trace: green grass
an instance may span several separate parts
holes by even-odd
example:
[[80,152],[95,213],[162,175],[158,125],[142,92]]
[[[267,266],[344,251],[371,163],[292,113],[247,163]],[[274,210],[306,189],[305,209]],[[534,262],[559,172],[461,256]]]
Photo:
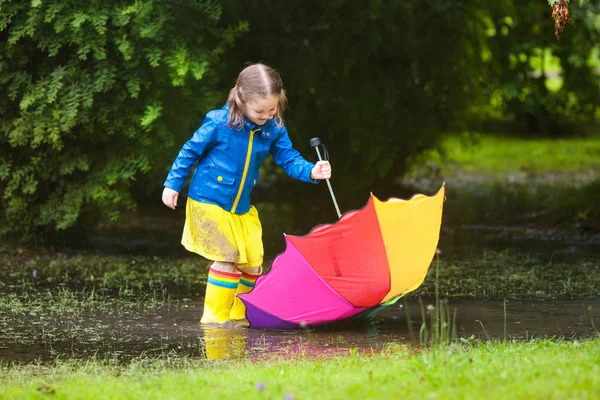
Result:
[[[131,256],[108,256],[81,253],[65,257],[64,253],[39,250],[27,253],[6,249],[0,253],[3,258],[0,279],[0,313],[11,318],[51,314],[67,314],[79,311],[127,310],[134,308],[152,309],[174,302],[203,296],[207,269],[206,262],[199,257],[169,260],[155,257],[135,257],[138,261],[133,265]],[[476,237],[480,233],[474,232],[469,236],[463,233],[457,238],[457,231],[445,230],[444,239],[446,245],[440,258],[439,282],[444,297],[503,299],[529,298],[556,299],[591,298],[600,295],[600,266],[595,258],[583,256],[564,260],[541,257],[539,249],[530,253],[516,250],[492,250]],[[435,293],[435,268],[430,268],[426,279],[414,294],[418,296],[434,297]],[[524,232],[512,231],[493,236],[494,240],[518,241]],[[32,277],[32,269],[36,269],[36,278]],[[0,320],[0,327],[8,322]]]
[[151,254],[131,256],[127,255],[111,255],[81,251],[55,251],[39,248],[11,247],[3,244],[0,248],[0,291],[38,291],[48,288],[55,290],[61,286],[72,290],[84,288],[98,295],[108,294],[116,298],[137,297],[142,293],[158,293],[158,297],[162,297],[162,293],[169,288],[177,287],[177,292],[186,294],[192,292],[203,291],[207,275],[208,261],[198,256],[191,254],[185,257],[158,257]]
[[445,207],[445,221],[452,226],[464,224],[503,224],[507,226],[534,224],[549,229],[562,229],[587,232],[600,232],[600,137],[560,139],[545,139],[472,133],[447,136],[437,149],[425,152],[413,161],[411,169],[402,181],[417,188],[436,189],[441,181],[446,181],[448,188],[447,196],[449,200]]
[[562,174],[589,173],[593,170],[600,171],[600,137],[561,139],[520,138],[508,136],[484,135],[476,133],[450,136],[444,140],[440,150],[429,151],[424,155],[424,159],[441,164],[444,171],[450,173],[460,170],[481,174],[494,175],[504,175],[508,173],[522,172],[528,174],[547,174],[558,173]]
[[350,350],[346,355],[329,358],[314,358],[299,356],[292,360],[278,356],[270,360],[224,362],[188,359],[135,360],[125,365],[103,361],[59,362],[49,365],[4,366],[0,372],[0,399],[37,399],[41,398],[74,399],[96,399],[100,398],[123,399],[220,399],[233,398],[256,399],[448,398],[525,399],[587,399],[600,398],[600,339],[580,342],[542,341],[500,343],[492,342],[446,346],[422,352],[402,345],[383,353],[363,354]]
[[[442,296],[452,298],[495,299],[536,299],[541,300],[594,298],[600,295],[600,265],[597,260],[562,261],[542,258],[538,255],[524,253],[509,249],[502,251],[493,251],[487,250],[476,252],[474,249],[471,257],[453,257],[441,263],[439,278]],[[435,284],[434,269],[430,267],[424,284],[413,294],[430,297],[434,296]]]

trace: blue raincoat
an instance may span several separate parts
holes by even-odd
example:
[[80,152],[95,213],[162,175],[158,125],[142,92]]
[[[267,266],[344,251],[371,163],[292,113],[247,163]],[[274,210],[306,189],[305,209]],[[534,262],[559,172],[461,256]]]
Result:
[[197,161],[197,165],[190,182],[188,196],[196,201],[219,205],[225,210],[238,214],[244,214],[250,210],[250,193],[259,180],[259,169],[269,153],[273,156],[275,161],[290,177],[306,182],[317,183],[310,178],[310,173],[315,164],[305,160],[293,147],[285,126],[277,127],[272,119],[261,126],[255,125],[245,118],[243,129],[237,130],[227,125],[228,111],[225,106],[224,109],[209,111],[202,125],[183,146],[173,164],[165,182],[164,186],[180,192],[191,169]]

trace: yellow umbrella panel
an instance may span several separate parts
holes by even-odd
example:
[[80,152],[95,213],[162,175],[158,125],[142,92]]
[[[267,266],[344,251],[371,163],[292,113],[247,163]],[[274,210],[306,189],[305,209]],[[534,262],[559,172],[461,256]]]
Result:
[[382,301],[382,304],[416,289],[423,282],[435,253],[438,243],[441,224],[443,204],[445,197],[445,185],[434,196],[416,195],[409,200],[393,199],[383,202],[377,199],[373,198],[389,265],[390,277],[390,290]]

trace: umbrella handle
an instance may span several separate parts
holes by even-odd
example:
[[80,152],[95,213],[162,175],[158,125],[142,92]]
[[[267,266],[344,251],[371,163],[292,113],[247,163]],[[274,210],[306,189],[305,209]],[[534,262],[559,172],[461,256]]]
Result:
[[[319,161],[323,161],[320,150],[319,151],[319,146],[321,146],[323,150],[324,160],[329,161],[329,154],[326,148],[322,143],[319,138],[312,138],[309,142],[311,147],[315,148]],[[334,204],[337,214],[338,218],[341,218],[341,213],[338,205],[329,179],[325,179]]]

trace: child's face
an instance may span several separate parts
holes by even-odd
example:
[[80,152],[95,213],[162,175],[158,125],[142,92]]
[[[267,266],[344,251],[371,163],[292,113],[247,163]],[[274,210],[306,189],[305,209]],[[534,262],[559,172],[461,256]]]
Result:
[[253,99],[246,104],[246,117],[252,122],[258,125],[262,125],[270,119],[276,114],[279,101],[279,96],[270,96],[268,97],[260,97]]

